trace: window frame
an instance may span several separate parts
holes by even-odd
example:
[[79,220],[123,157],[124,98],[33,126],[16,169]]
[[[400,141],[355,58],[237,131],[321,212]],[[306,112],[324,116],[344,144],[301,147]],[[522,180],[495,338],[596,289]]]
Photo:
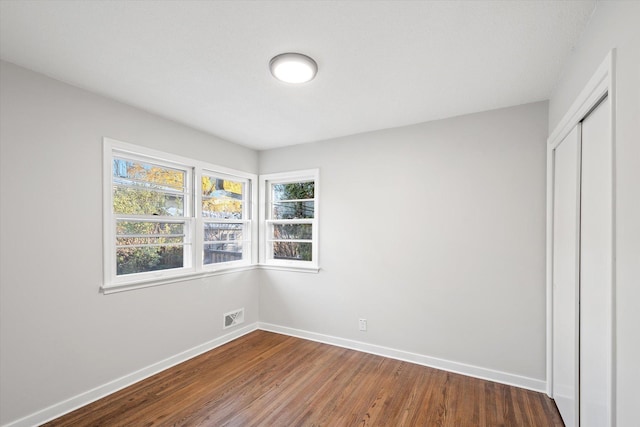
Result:
[[[319,176],[319,169],[309,169],[296,171],[260,175],[259,195],[260,205],[260,223],[262,227],[260,249],[260,264],[261,268],[310,272],[319,272],[319,198],[320,191]],[[306,182],[314,181],[314,217],[310,218],[293,220],[273,219],[271,206],[272,190],[273,185]],[[312,236],[311,240],[312,254],[311,261],[273,259],[272,233],[271,231],[274,224],[312,224]]]
[[[100,290],[105,294],[122,291],[177,282],[205,276],[228,273],[254,268],[258,257],[257,175],[212,164],[108,138],[103,138],[103,283]],[[188,240],[191,250],[185,252],[185,267],[129,274],[117,276],[116,240],[116,222],[119,217],[134,217],[130,215],[113,213],[113,171],[112,166],[114,157],[142,161],[186,171],[184,212],[182,217],[147,217],[152,221],[163,220],[185,222],[185,245]],[[243,219],[239,222],[243,222],[243,240],[247,242],[243,247],[243,259],[204,265],[204,225],[207,219],[202,216],[202,179],[203,175],[232,180],[245,183],[243,198]]]
[[[198,181],[200,184],[204,176],[212,177],[244,183],[244,191],[249,192],[249,199],[243,198],[243,219],[214,219],[203,216],[202,211],[202,197],[201,184],[198,186],[200,199],[196,207],[198,222],[198,231],[197,236],[202,239],[202,247],[203,251],[206,244],[204,229],[206,223],[229,224],[235,224],[239,223],[243,224],[242,230],[243,232],[243,256],[241,260],[204,264],[204,256],[196,258],[200,268],[204,271],[214,271],[224,268],[232,268],[236,266],[241,266],[254,265],[256,258],[253,254],[252,241],[252,236],[257,236],[257,233],[252,229],[255,222],[251,218],[257,217],[251,214],[252,207],[257,205],[250,200],[250,196],[256,192],[251,190],[252,182],[250,179],[218,171],[214,171],[209,169],[202,169]],[[244,244],[248,244],[249,250],[248,252]]]

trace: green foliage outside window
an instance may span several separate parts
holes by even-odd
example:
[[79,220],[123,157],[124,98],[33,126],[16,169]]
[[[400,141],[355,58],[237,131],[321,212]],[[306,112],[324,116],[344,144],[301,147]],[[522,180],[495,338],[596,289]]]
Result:
[[[314,204],[315,183],[312,181],[281,184],[272,185],[273,213],[273,219],[305,219],[314,218],[315,202]],[[273,258],[278,259],[312,261],[312,242],[286,241],[273,242]],[[275,240],[312,240],[312,224],[274,224],[273,235]]]
[[[184,216],[184,195],[185,171],[135,161],[113,158],[113,213],[135,217],[139,215],[165,217]],[[116,251],[117,263],[117,274],[121,275],[184,267],[184,224],[178,223],[151,221],[141,219],[136,221],[118,220],[116,226],[117,247]]]

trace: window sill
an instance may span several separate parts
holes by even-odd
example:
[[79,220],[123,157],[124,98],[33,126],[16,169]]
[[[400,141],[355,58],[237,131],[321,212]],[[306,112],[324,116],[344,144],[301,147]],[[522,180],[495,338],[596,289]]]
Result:
[[312,273],[316,274],[320,272],[320,267],[308,267],[279,265],[261,264],[254,264],[235,267],[223,268],[213,271],[186,274],[172,277],[150,279],[145,281],[140,281],[110,285],[103,285],[99,291],[105,295],[139,289],[199,279],[209,277],[251,270],[258,269],[284,271],[307,273]]
[[273,270],[286,271],[308,273],[319,273],[320,269],[319,267],[297,266],[278,265],[266,264],[258,264],[257,267],[261,269],[268,270]]
[[186,281],[195,280],[208,277],[221,275],[257,269],[257,265],[251,264],[253,265],[247,265],[234,267],[222,268],[211,271],[192,273],[171,277],[150,279],[145,281],[139,281],[126,283],[122,283],[110,285],[103,285],[99,290],[105,295],[139,289],[164,285]]

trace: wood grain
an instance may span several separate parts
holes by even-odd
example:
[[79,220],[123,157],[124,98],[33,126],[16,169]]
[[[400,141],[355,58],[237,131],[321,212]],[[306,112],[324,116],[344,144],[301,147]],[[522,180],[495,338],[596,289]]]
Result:
[[45,426],[404,426],[434,426],[441,427],[482,426],[486,427],[507,426],[563,426],[553,401],[543,394],[451,373],[392,359],[263,331],[255,331],[236,340],[149,378],[50,422]]

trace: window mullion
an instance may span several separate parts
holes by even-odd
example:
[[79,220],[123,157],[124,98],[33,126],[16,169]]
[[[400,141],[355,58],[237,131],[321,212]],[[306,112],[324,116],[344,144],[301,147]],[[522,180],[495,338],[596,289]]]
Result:
[[192,254],[192,258],[197,271],[201,271],[203,268],[204,240],[204,224],[202,214],[202,181],[203,173],[202,168],[195,166],[193,173],[192,200],[193,205],[194,227],[194,249]]

